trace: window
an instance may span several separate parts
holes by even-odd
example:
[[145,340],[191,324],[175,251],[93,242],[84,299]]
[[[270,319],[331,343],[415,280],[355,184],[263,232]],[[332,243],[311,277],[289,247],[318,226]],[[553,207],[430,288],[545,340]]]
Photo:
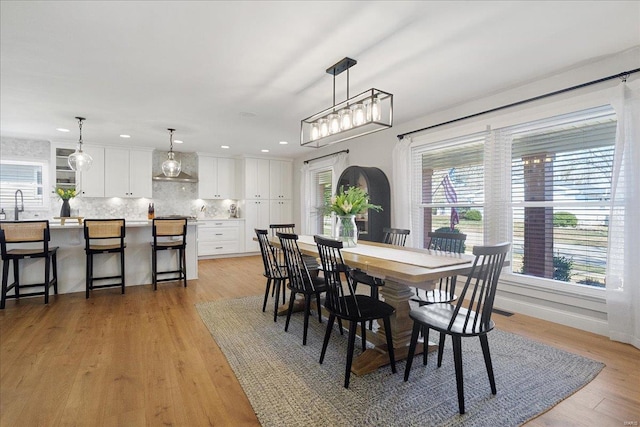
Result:
[[413,179],[412,226],[421,236],[423,248],[427,242],[426,233],[432,230],[455,229],[467,235],[466,253],[475,245],[509,239],[512,243],[511,263],[504,271],[516,280],[533,284],[563,282],[594,287],[604,287],[608,238],[608,221],[616,129],[616,118],[612,107],[606,106],[454,139],[421,145],[413,148]]
[[330,169],[324,169],[312,171],[312,197],[313,203],[311,223],[312,231],[315,234],[332,235],[332,218],[330,214],[326,215],[323,208],[329,203],[332,196],[332,170]]
[[615,114],[611,108],[600,108],[529,124],[511,130],[512,170],[511,174],[513,229],[512,233],[513,249],[512,272],[524,275],[600,287],[604,287],[608,233],[608,220],[616,126]]
[[[2,160],[0,163],[0,205],[4,208],[15,206],[15,203],[17,190],[21,190],[23,195],[25,209],[47,209],[48,197],[45,193],[44,188],[47,175],[47,164],[43,162],[33,162]],[[22,202],[18,195],[18,203]]]
[[465,251],[469,253],[474,245],[483,243],[483,223],[484,183],[483,147],[485,135],[483,133],[460,139],[454,139],[427,146],[422,146],[413,150],[414,187],[414,206],[412,218],[412,229],[417,231],[415,241],[419,247],[425,247],[429,244],[428,232],[433,231],[460,232],[466,234]]

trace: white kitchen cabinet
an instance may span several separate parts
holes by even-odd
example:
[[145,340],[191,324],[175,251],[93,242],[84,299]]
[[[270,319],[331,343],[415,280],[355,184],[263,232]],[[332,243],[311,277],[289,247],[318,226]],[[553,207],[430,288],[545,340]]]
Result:
[[244,199],[269,199],[270,169],[270,162],[268,159],[246,158],[244,160],[244,178],[245,184]]
[[269,217],[270,224],[289,224],[293,222],[292,207],[292,201],[288,200],[272,199],[271,201],[270,199]]
[[229,158],[219,158],[202,154],[198,154],[198,172],[199,176],[198,183],[198,193],[200,199],[237,199],[238,195],[236,189],[236,160]]
[[270,160],[269,187],[270,199],[292,199],[292,162],[288,161],[274,160]]
[[[54,188],[73,189],[77,189],[79,178],[79,173],[77,173],[70,168],[68,164],[68,158],[75,150],[75,145],[71,144],[54,144],[52,147],[52,160],[53,184]],[[52,190],[52,194],[56,191]]]
[[255,229],[269,229],[270,220],[269,213],[270,206],[268,200],[245,200],[243,209],[245,222],[245,252],[257,252],[260,250],[258,242],[253,240],[255,236]]
[[104,147],[89,146],[83,144],[83,151],[90,155],[93,159],[91,167],[87,170],[80,173],[80,184],[79,188],[81,197],[105,197],[105,170]]
[[198,222],[198,257],[203,257],[227,254],[244,252],[243,229],[243,221],[233,220],[204,220]]
[[152,151],[146,150],[115,148],[105,148],[105,197],[116,197],[135,198],[137,197],[152,198]]

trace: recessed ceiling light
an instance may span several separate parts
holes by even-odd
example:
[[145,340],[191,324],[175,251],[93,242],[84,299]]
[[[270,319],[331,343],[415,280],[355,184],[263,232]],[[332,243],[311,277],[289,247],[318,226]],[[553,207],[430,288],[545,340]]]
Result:
[[181,140],[174,140],[173,142],[178,144],[182,144],[184,142]]
[[229,149],[229,146],[227,145],[221,145],[221,148],[225,149]]
[[55,130],[62,132],[70,132],[70,130],[65,128],[58,128]]
[[118,135],[122,138],[130,138],[130,135],[124,134]]
[[252,112],[246,112],[244,111],[239,113],[240,116],[246,118],[251,118],[256,117],[256,114]]
[[280,141],[279,144],[282,145],[286,145],[289,143],[286,141]]
[[266,153],[270,152],[269,151],[268,149],[262,149],[261,152]]

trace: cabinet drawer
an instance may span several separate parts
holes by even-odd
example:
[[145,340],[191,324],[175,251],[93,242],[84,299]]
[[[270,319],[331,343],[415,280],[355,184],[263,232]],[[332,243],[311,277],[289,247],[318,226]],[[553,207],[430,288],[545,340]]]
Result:
[[240,237],[239,228],[237,227],[201,227],[198,231],[198,241],[224,241],[235,240],[237,241]]
[[198,256],[215,255],[220,254],[224,254],[235,253],[239,252],[239,241],[209,242],[203,242],[199,241],[198,244]]

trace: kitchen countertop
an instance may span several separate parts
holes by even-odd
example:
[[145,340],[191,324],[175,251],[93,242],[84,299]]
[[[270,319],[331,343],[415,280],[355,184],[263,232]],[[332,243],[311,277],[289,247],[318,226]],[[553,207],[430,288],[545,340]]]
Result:
[[[50,220],[49,221],[51,229],[74,229],[83,228],[83,224],[78,224],[77,220],[67,220],[63,226],[58,219]],[[192,225],[205,224],[214,221],[244,221],[244,218],[206,218],[202,219],[189,219],[187,224]],[[141,219],[125,219],[125,224],[127,228],[132,227],[142,227],[151,226],[152,222],[151,220]]]

